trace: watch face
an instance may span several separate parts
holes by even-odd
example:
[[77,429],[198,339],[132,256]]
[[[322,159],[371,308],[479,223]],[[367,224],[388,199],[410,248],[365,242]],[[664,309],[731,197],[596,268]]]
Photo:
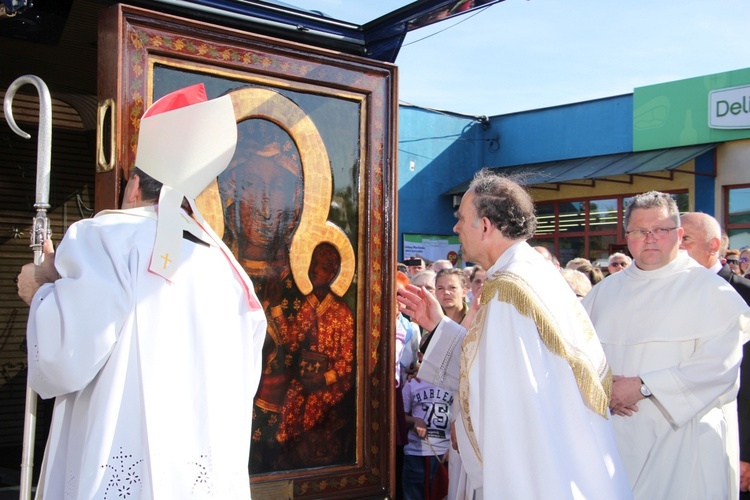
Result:
[[640,390],[641,394],[645,397],[650,397],[652,394],[650,390],[644,385],[641,385]]

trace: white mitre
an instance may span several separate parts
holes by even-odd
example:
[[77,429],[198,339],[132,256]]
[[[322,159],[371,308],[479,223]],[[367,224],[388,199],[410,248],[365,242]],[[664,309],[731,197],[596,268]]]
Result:
[[194,211],[202,221],[194,200],[228,165],[233,156],[237,142],[237,126],[231,98],[227,95],[211,100],[207,99],[204,84],[197,84],[168,94],[152,104],[141,118],[135,166],[162,184],[158,205],[157,233],[149,270],[171,281],[179,265],[185,219],[179,211],[184,197]]

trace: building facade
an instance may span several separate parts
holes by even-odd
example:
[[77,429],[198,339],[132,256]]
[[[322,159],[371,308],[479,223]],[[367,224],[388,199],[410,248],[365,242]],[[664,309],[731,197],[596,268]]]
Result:
[[[474,173],[485,167],[510,175],[529,188],[538,208],[539,226],[532,243],[548,247],[564,263],[577,256],[600,261],[613,252],[626,249],[622,222],[623,210],[632,195],[656,189],[673,194],[681,211],[702,211],[716,217],[730,238],[730,249],[750,245],[750,168],[750,70],[745,69],[640,88],[630,94],[537,110],[490,117],[470,117],[404,106],[400,106],[399,161],[399,242],[416,233],[426,238],[451,236],[455,220],[452,214]],[[400,257],[410,257],[401,245]]]

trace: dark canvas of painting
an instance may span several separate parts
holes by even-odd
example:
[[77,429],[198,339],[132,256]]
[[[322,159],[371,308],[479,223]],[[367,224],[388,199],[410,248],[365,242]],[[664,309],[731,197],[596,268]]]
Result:
[[[274,472],[354,462],[356,424],[354,303],[356,294],[348,293],[356,266],[357,201],[352,195],[358,172],[349,170],[359,155],[359,107],[358,102],[250,85],[157,65],[154,72],[154,99],[175,89],[199,82],[206,84],[209,94],[231,94],[238,119],[238,145],[231,163],[212,188],[199,199],[205,215],[230,248],[252,280],[267,315],[268,326],[262,359],[262,373],[253,411],[253,439],[249,466],[251,474]],[[326,144],[322,130],[328,131],[330,146]],[[337,200],[331,213],[332,192]],[[334,180],[336,169],[343,174]]]

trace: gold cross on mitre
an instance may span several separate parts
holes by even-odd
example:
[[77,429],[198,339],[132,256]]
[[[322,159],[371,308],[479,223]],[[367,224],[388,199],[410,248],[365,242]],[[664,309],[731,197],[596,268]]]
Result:
[[169,253],[166,253],[163,255],[159,257],[164,260],[163,269],[166,269],[169,263],[173,261],[169,258]]

